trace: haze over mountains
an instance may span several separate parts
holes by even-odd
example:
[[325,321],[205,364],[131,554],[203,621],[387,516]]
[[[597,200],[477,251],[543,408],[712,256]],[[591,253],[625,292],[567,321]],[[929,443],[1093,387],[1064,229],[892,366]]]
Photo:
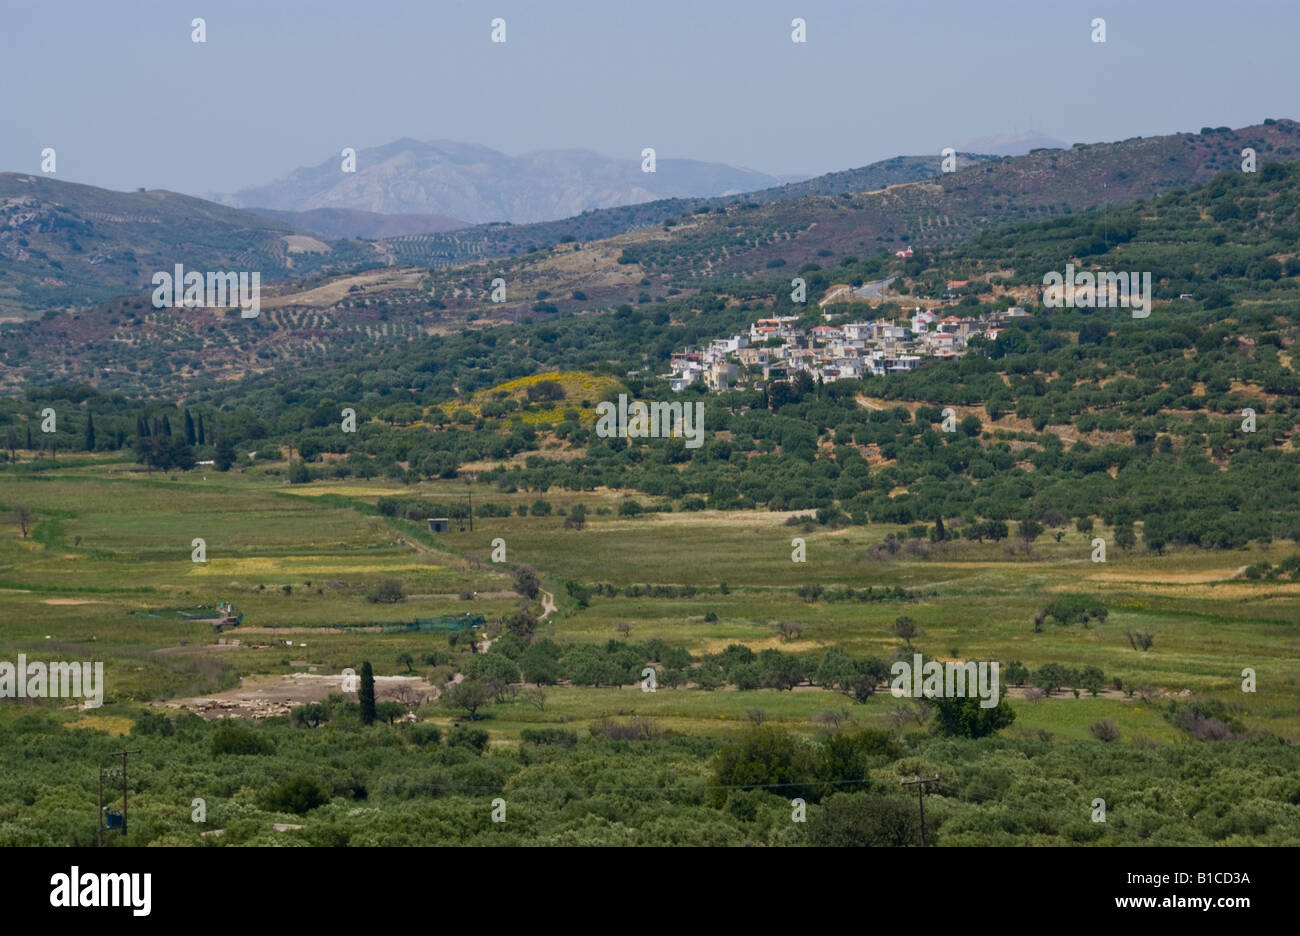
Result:
[[[918,246],[951,244],[992,225],[1054,216],[1202,184],[1218,172],[1240,169],[1242,147],[1256,148],[1261,165],[1300,156],[1300,123],[1272,119],[1265,124],[1233,130],[1225,128],[1036,152],[1025,157],[959,157],[957,173],[941,174],[938,155],[897,157],[865,167],[731,197],[664,199],[579,213],[567,219],[530,224],[486,224],[436,233],[393,231],[392,223],[415,215],[366,215],[342,209],[312,209],[312,218],[335,226],[313,238],[302,233],[300,217],[244,211],[165,191],[116,192],[39,176],[0,172],[0,317],[21,320],[91,307],[117,296],[147,297],[152,274],[181,262],[188,270],[259,270],[263,283],[387,266],[428,270],[542,252],[568,240],[585,244],[639,232],[634,241],[609,245],[621,271],[641,270],[695,277],[739,276],[842,253],[861,255],[907,243]],[[334,236],[363,222],[382,240],[364,241]],[[606,288],[594,282],[572,283],[595,302],[604,301]],[[626,301],[626,289],[610,285],[610,302]],[[584,300],[561,300],[560,309],[582,306]]]
[[214,199],[233,207],[299,212],[321,209],[343,209],[386,214],[426,214],[458,219],[468,224],[495,222],[527,223],[560,219],[592,210],[674,197],[719,196],[776,186],[791,180],[739,167],[659,155],[654,173],[642,171],[640,157],[614,158],[579,149],[539,151],[513,157],[484,146],[447,141],[422,142],[408,138],[356,152],[356,172],[342,172],[342,157],[332,156],[316,166],[297,169],[281,180]]
[[1016,156],[1025,155],[1037,148],[1068,148],[1070,144],[1050,136],[1032,131],[985,135],[964,140],[955,145],[955,149],[997,156]]
[[409,213],[393,214],[343,208],[317,208],[305,211],[291,211],[263,208],[257,208],[250,211],[326,238],[348,238],[379,239],[449,231],[469,226],[466,222],[442,215]]
[[[410,263],[440,266],[486,256],[505,256],[568,237],[589,241],[652,226],[705,207],[722,207],[730,198],[668,198],[619,207],[585,211],[572,218],[529,225],[487,224],[472,227],[447,216],[409,213],[390,214],[338,208],[291,211],[263,208],[244,211],[203,199],[162,190],[123,192],[19,173],[0,173],[0,318],[22,319],[54,308],[83,308],[107,299],[147,289],[154,271],[171,269],[174,262],[204,270],[244,269],[261,271],[263,283],[317,272]],[[744,197],[759,204],[844,191],[861,191],[932,177],[938,173],[938,157],[900,156],[868,166],[749,193]],[[979,158],[958,156],[962,169]]]

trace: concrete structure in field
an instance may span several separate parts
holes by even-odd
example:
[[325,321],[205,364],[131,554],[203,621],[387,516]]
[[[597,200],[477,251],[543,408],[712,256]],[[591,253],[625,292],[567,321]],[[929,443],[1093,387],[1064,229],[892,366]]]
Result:
[[449,518],[429,518],[427,520],[429,531],[433,533],[447,533],[449,526]]

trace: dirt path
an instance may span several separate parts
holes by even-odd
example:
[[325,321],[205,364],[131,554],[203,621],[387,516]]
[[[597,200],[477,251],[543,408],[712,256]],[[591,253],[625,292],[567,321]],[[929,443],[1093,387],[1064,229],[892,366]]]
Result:
[[[460,593],[431,593],[427,594],[410,594],[406,596],[407,600],[460,600]],[[515,597],[517,593],[513,591],[496,591],[492,592],[474,592],[475,597],[483,599],[507,599]]]
[[[539,619],[539,623],[545,622],[548,617],[558,609],[555,603],[553,594],[544,590],[539,590],[542,599],[543,609],[543,614]],[[486,653],[494,641],[484,634],[480,646],[479,653]],[[461,678],[461,674],[457,674],[456,682]],[[512,595],[516,593],[501,593],[504,595]]]

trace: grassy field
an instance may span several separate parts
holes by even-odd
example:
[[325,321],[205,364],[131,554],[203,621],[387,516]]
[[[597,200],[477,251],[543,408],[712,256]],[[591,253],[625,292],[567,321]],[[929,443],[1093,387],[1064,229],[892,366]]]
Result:
[[[242,675],[303,671],[336,672],[369,659],[381,675],[408,672],[399,656],[449,648],[446,634],[347,632],[345,628],[472,612],[493,623],[515,609],[510,573],[519,562],[534,566],[561,606],[540,632],[561,642],[606,642],[625,623],[634,642],[657,638],[703,655],[733,643],[812,654],[831,647],[887,659],[901,646],[889,624],[904,613],[918,622],[915,649],[933,657],[1096,666],[1125,686],[1149,688],[1148,701],[1111,691],[1108,698],[1011,699],[1018,718],[1011,730],[1085,738],[1094,719],[1112,719],[1128,741],[1175,741],[1179,736],[1151,704],[1169,694],[1209,695],[1235,705],[1246,728],[1300,741],[1300,661],[1294,651],[1300,584],[1246,582],[1236,576],[1244,565],[1289,554],[1286,546],[1230,553],[1192,551],[1153,557],[1112,548],[1107,563],[1090,562],[1092,532],[1045,536],[1028,551],[1003,544],[953,544],[924,556],[877,558],[871,549],[898,528],[875,525],[832,530],[787,525],[787,514],[694,512],[618,517],[619,492],[477,493],[476,501],[523,505],[543,497],[566,511],[581,502],[589,512],[584,530],[565,530],[562,515],[475,519],[474,529],[435,536],[411,523],[377,516],[372,505],[384,494],[446,501],[463,496],[463,484],[316,483],[292,488],[268,473],[148,475],[119,463],[90,463],[4,479],[4,507],[25,503],[36,520],[26,539],[12,522],[0,528],[0,658],[102,659],[107,665],[107,705],[81,723],[118,717],[117,705],[230,689]],[[510,743],[524,726],[583,724],[604,715],[646,715],[677,731],[717,735],[755,709],[800,730],[811,730],[815,714],[847,705],[863,724],[883,724],[893,700],[881,695],[862,706],[827,690],[597,689],[554,687],[542,712],[518,702],[495,705],[486,724],[498,743]],[[141,614],[231,601],[245,614],[241,649],[216,654],[205,651],[219,640],[210,623]],[[1093,626],[1032,625],[1034,613],[1060,594],[1101,599],[1111,615]],[[593,597],[584,608],[567,596],[566,582],[694,586],[691,598]],[[804,601],[795,590],[807,585],[901,588],[918,595],[915,601]],[[370,604],[364,592],[384,579],[400,579],[411,598],[396,604]],[[1132,629],[1156,635],[1150,651],[1135,651],[1124,633]],[[780,621],[801,623],[802,633],[787,642],[777,632]],[[1258,692],[1240,691],[1243,668],[1257,671]],[[198,536],[206,542],[207,562],[192,562],[191,543]],[[806,562],[791,561],[793,537],[806,542]],[[492,542],[505,540],[506,564],[491,562]],[[293,627],[291,649],[274,632]]]

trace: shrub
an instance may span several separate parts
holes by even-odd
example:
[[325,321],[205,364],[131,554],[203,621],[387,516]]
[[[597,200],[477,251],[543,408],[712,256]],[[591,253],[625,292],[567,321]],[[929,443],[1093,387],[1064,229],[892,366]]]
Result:
[[442,735],[441,729],[429,722],[418,722],[409,729],[408,735],[413,743],[421,747],[436,747],[441,743]]
[[526,392],[527,399],[531,402],[548,401],[557,401],[565,399],[565,393],[561,384],[554,380],[544,380],[528,386]]
[[379,582],[366,593],[366,599],[371,603],[396,603],[405,600],[404,589],[400,581],[391,579]]
[[540,582],[534,570],[529,565],[521,565],[516,570],[514,577],[514,590],[519,594],[531,599],[535,599],[540,591]]
[[1059,625],[1068,625],[1072,623],[1082,623],[1086,625],[1090,620],[1105,621],[1109,613],[1108,609],[1100,602],[1088,597],[1077,596],[1057,599],[1048,604],[1043,610],[1044,615],[1053,618]]
[[1015,722],[1015,713],[1004,698],[991,708],[982,708],[980,697],[963,698],[935,698],[926,700],[936,709],[936,726],[940,734],[951,737],[981,738],[989,735]]
[[600,739],[622,741],[653,741],[662,739],[666,734],[656,722],[651,719],[636,716],[623,724],[605,716],[593,723],[590,730],[592,737]]
[[283,778],[260,797],[260,804],[263,809],[274,812],[288,812],[301,815],[329,802],[331,792],[309,777],[299,775]]
[[[829,798],[823,806],[811,816],[808,822],[807,839],[809,845],[836,847],[889,847],[915,845],[920,843],[919,813],[910,798],[899,796],[877,796],[837,793]],[[934,844],[935,825],[927,823],[927,844]]]
[[488,745],[490,738],[489,732],[484,729],[470,726],[460,725],[453,729],[448,738],[448,746],[453,747],[464,747],[473,750],[481,755]]
[[579,739],[577,733],[555,728],[547,728],[545,729],[525,729],[521,731],[520,737],[523,742],[541,746],[556,746],[566,748],[571,748],[577,745]]
[[213,757],[229,754],[240,755],[268,755],[274,753],[274,744],[267,738],[261,736],[249,726],[231,719],[223,719],[217,726],[213,734],[210,750]]
[[1119,728],[1110,720],[1102,719],[1098,719],[1091,724],[1090,731],[1093,737],[1101,741],[1108,743],[1118,741],[1121,735]]

